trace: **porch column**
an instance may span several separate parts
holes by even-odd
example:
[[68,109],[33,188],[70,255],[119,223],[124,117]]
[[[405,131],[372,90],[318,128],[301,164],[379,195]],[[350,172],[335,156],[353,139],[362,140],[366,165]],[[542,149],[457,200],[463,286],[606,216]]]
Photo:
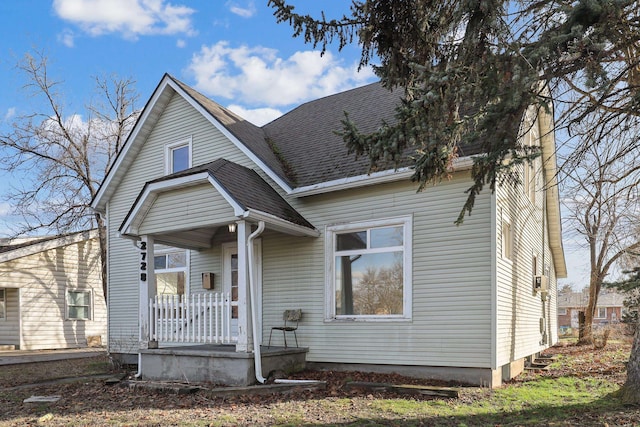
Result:
[[139,336],[139,344],[141,349],[145,349],[149,347],[150,336],[149,311],[149,298],[156,295],[156,284],[154,268],[154,240],[152,236],[141,236],[141,240],[138,244],[139,252],[139,323],[140,327]]
[[248,273],[248,260],[247,239],[251,232],[251,226],[244,219],[237,222],[237,237],[238,259],[238,340],[236,346],[236,352],[248,352],[252,347],[251,329],[249,304]]

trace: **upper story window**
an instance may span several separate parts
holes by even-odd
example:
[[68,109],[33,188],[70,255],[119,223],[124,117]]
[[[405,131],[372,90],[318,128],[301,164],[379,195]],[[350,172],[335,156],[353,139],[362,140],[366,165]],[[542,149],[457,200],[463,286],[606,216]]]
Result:
[[[536,160],[531,160],[523,163],[523,185],[525,194],[534,205],[536,201],[537,177],[535,169],[536,165]],[[529,148],[536,147],[536,134],[533,127],[525,137],[524,145]]]
[[67,290],[67,319],[78,320],[89,320],[91,317],[91,292],[87,290]]
[[513,260],[513,233],[512,226],[511,222],[507,219],[503,217],[502,224],[502,235],[501,239],[502,247],[502,257],[509,260]]
[[0,289],[0,319],[5,319],[6,317],[6,293],[5,289]]
[[186,250],[157,245],[154,252],[154,269],[156,280],[157,295],[185,295],[187,271],[187,254]]
[[192,164],[191,162],[192,158],[192,147],[191,138],[165,145],[165,173],[170,174],[182,171],[190,168]]
[[395,218],[354,224],[331,226],[327,227],[327,263],[328,267],[327,282],[327,318],[356,320],[411,319],[411,297],[412,221],[410,217]]

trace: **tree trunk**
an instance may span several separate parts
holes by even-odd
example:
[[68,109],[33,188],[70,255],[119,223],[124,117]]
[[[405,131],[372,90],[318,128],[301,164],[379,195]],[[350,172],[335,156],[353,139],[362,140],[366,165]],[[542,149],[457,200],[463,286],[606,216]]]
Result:
[[593,344],[593,321],[597,305],[598,297],[602,284],[601,276],[592,271],[590,280],[588,304],[585,310],[585,317],[584,326],[581,332],[581,335],[578,342],[579,345],[589,345]]
[[104,298],[106,303],[108,290],[107,289],[107,246],[106,229],[104,223],[104,221],[99,213],[95,214],[99,238],[100,257],[101,265],[101,274],[103,293]]
[[629,360],[627,364],[627,378],[625,383],[619,391],[619,396],[623,402],[633,404],[640,404],[640,315],[636,323],[633,343]]

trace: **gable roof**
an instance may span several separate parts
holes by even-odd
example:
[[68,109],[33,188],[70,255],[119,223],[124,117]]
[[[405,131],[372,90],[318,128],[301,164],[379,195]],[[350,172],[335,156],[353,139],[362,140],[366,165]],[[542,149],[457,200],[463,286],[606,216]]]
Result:
[[[367,156],[356,159],[353,154],[349,154],[342,137],[335,132],[341,130],[345,111],[349,112],[350,118],[362,132],[374,132],[383,120],[394,121],[395,106],[400,102],[401,91],[388,91],[378,82],[305,103],[262,127],[255,126],[166,73],[149,100],[92,202],[92,208],[104,213],[108,201],[122,179],[170,100],[175,94],[180,95],[251,160],[287,194],[301,196],[394,180],[409,178],[413,173],[409,167],[396,171],[391,164],[387,170],[370,174]],[[544,172],[551,189],[547,191],[547,211],[550,227],[550,243],[554,256],[558,261],[558,276],[567,276],[562,246],[558,190],[553,186],[556,181],[555,139],[553,133],[553,116],[540,110],[541,143],[543,151]],[[462,147],[462,159],[458,159],[457,168],[472,166],[468,156],[480,153],[482,143]],[[520,123],[514,123],[515,133]],[[235,195],[234,201],[243,197]]]
[[136,234],[139,226],[154,203],[159,194],[176,189],[201,184],[208,182],[218,191],[234,210],[234,215],[239,217],[263,219],[273,228],[284,230],[293,234],[312,235],[317,235],[317,230],[291,206],[266,182],[255,171],[224,159],[218,159],[212,162],[146,182],[118,230],[125,235]]
[[165,181],[202,172],[207,172],[209,176],[216,180],[225,191],[236,203],[237,207],[245,211],[251,209],[263,212],[307,228],[314,229],[313,225],[304,218],[292,207],[263,179],[253,170],[224,159],[218,159],[212,162],[157,179],[149,182],[149,184]]
[[167,76],[181,88],[196,102],[213,117],[236,138],[244,144],[255,156],[263,161],[266,166],[281,178],[289,183],[291,182],[288,178],[282,163],[268,144],[263,129],[255,125],[250,122],[218,104],[172,76]]
[[82,231],[73,233],[29,239],[20,239],[17,244],[11,241],[7,244],[0,245],[0,262],[5,262],[31,255],[48,250],[73,244],[83,241],[98,238],[98,231],[94,229],[92,230]]
[[92,208],[99,212],[104,212],[108,201],[142,148],[147,138],[155,126],[173,96],[177,94],[183,98],[250,159],[286,192],[292,191],[287,179],[283,179],[284,173],[273,151],[267,150],[268,146],[266,140],[260,135],[264,132],[259,128],[216,103],[210,100],[168,74],[165,74],[145,106],[123,146],[107,173],[91,204]]

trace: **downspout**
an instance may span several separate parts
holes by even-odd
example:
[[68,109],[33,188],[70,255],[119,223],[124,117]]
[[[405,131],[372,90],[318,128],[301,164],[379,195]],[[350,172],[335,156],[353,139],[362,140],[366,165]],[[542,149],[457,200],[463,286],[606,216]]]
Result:
[[247,241],[249,272],[248,278],[251,310],[251,319],[253,335],[254,358],[255,374],[256,380],[263,385],[266,381],[262,374],[261,357],[260,345],[256,343],[258,334],[257,325],[257,308],[255,292],[254,273],[255,268],[254,263],[255,251],[253,243],[255,239],[265,230],[265,224],[263,221],[259,221],[257,230],[250,234]]
[[[257,230],[250,234],[247,240],[249,271],[249,278],[248,276],[251,308],[251,319],[253,335],[254,357],[255,375],[256,379],[259,383],[264,384],[266,380],[262,373],[260,345],[257,345],[256,337],[258,336],[257,323],[257,307],[255,294],[254,275],[254,248],[253,241],[265,230],[265,222],[259,221]],[[276,379],[274,383],[297,384],[309,384],[316,383],[316,380],[298,380]]]

